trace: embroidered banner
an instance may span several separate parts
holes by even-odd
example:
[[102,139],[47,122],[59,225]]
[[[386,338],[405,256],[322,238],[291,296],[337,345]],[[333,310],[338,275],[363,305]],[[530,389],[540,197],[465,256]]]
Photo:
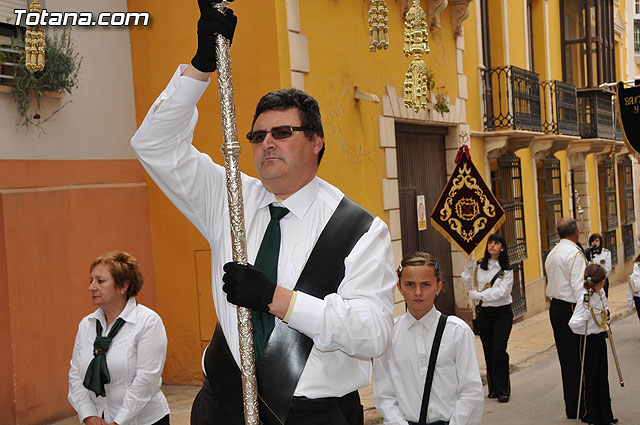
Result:
[[469,255],[482,240],[496,227],[501,225],[504,220],[504,211],[495,197],[486,184],[471,160],[467,146],[463,145],[459,150],[455,160],[456,166],[449,180],[431,214],[431,222],[451,243],[455,243],[462,251]]
[[628,147],[636,153],[640,153],[640,80],[636,80],[635,87],[629,88],[624,88],[624,82],[618,82],[618,108],[621,126],[623,130],[624,139]]

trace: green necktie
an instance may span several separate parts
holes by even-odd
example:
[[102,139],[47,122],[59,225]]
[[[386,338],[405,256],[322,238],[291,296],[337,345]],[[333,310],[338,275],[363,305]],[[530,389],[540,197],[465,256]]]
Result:
[[106,354],[113,339],[125,322],[120,316],[114,323],[106,337],[102,337],[102,326],[99,320],[96,320],[96,338],[94,342],[94,348],[93,352],[94,356],[87,369],[83,383],[86,388],[93,391],[96,395],[106,397],[105,389],[104,385],[110,383],[110,377],[107,366],[106,359]]
[[[269,205],[269,209],[271,218],[264,235],[256,258],[254,266],[265,274],[266,278],[277,284],[277,277],[278,261],[281,237],[280,220],[290,212],[287,208]],[[257,364],[270,335],[275,325],[275,319],[272,314],[256,311],[252,311],[252,318],[254,341],[254,349]]]

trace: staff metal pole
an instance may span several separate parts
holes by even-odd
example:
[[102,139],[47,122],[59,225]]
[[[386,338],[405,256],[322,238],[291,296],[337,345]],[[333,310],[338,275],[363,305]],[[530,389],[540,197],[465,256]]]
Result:
[[[230,52],[230,42],[218,33],[215,38],[217,62],[217,72],[220,102],[221,121],[223,136],[222,151],[225,161],[226,180],[231,232],[233,261],[247,265],[246,238],[244,220],[244,210],[242,194],[242,185],[239,166],[239,156],[241,148],[238,142]],[[258,397],[253,344],[253,333],[250,310],[243,307],[238,307],[237,312],[244,411],[245,425],[259,425]],[[214,5],[221,13],[225,13],[228,5],[228,1],[223,1]]]

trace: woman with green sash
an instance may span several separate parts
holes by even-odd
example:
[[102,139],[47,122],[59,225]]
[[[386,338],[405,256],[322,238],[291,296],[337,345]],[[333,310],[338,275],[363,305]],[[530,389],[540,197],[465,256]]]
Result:
[[167,340],[164,325],[159,315],[152,310],[138,303],[135,297],[143,285],[143,276],[137,259],[128,253],[113,251],[102,255],[95,259],[90,267],[89,290],[93,304],[99,308],[81,320],[76,337],[69,374],[69,401],[76,411],[81,422],[86,425],[123,425],[127,424],[146,425],[169,425],[169,406],[161,390],[161,376],[166,356]]

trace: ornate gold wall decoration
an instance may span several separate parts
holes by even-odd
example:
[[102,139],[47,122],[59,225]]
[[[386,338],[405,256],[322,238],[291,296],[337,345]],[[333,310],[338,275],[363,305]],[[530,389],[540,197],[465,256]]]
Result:
[[388,8],[385,0],[370,0],[369,11],[369,17],[368,21],[369,25],[370,43],[369,47],[371,52],[375,52],[376,50],[387,49],[389,44],[388,31]]
[[409,66],[405,75],[404,90],[404,103],[407,108],[412,108],[416,111],[421,108],[426,109],[430,90],[433,89],[434,83],[432,78],[428,78],[429,71],[421,56],[430,51],[428,44],[428,31],[425,11],[420,6],[419,0],[413,0],[413,4],[406,14],[404,37],[404,46],[403,53],[408,57],[413,54],[413,59]]
[[[45,36],[43,28],[39,25],[35,26],[27,26],[25,37],[25,53],[26,68],[31,72],[44,70],[45,60]],[[29,12],[40,13],[42,12],[42,6],[40,5],[38,0],[32,0],[31,4],[29,7]]]

